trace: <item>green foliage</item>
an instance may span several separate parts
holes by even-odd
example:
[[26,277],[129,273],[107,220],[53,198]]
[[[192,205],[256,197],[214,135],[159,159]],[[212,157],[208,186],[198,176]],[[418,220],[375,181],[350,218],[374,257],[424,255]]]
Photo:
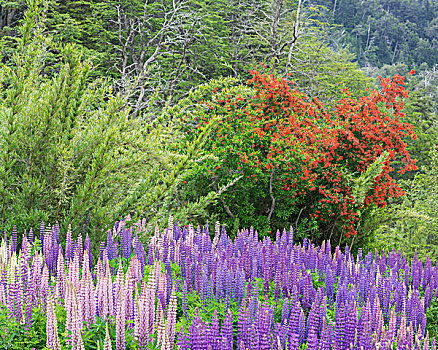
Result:
[[[44,34],[44,13],[37,1],[30,1],[16,44],[16,54],[0,67],[0,189],[0,225],[10,232],[14,224],[20,230],[39,227],[41,221],[59,221],[65,233],[68,223],[80,230],[94,233],[93,238],[99,239],[99,233],[108,224],[128,214],[148,218],[153,221],[162,216],[163,205],[196,159],[202,157],[202,146],[209,134],[210,126],[205,126],[196,139],[185,148],[184,152],[176,153],[174,149],[180,138],[178,127],[172,121],[156,122],[153,127],[145,127],[140,120],[129,120],[129,111],[126,107],[126,97],[114,93],[111,85],[103,79],[91,79],[92,64],[82,60],[80,50],[74,45],[57,43]],[[211,196],[195,203],[200,210],[212,200]]]
[[45,349],[46,341],[46,320],[45,313],[37,308],[33,308],[33,321],[32,326],[29,330],[25,330],[24,326],[16,322],[15,319],[10,319],[8,316],[8,309],[4,306],[0,308],[0,349],[5,350],[18,350],[23,349],[28,350],[41,349]]
[[402,181],[402,184],[406,192],[405,196],[394,201],[389,206],[374,213],[374,222],[378,225],[371,242],[370,241],[369,248],[387,249],[392,246],[400,250],[408,257],[412,257],[416,250],[419,258],[425,259],[427,255],[434,261],[438,261],[438,242],[437,238],[438,226],[438,218],[436,209],[438,201],[438,150],[433,146],[429,156],[429,166],[422,168],[420,172],[415,175],[414,179]]
[[[438,33],[436,29],[436,19],[438,12],[438,6],[436,1],[430,0],[419,1],[415,0],[403,0],[393,1],[369,0],[365,2],[358,0],[316,0],[311,3],[327,7],[326,15],[333,23],[344,26],[344,42],[348,44],[351,50],[356,56],[361,66],[368,66],[381,67],[385,64],[392,64],[398,62],[402,62],[412,66],[418,66],[424,62],[431,66],[436,64]],[[338,36],[342,35],[339,30]]]
[[427,322],[426,325],[426,331],[428,331],[431,338],[434,338],[438,336],[438,303],[435,298],[432,298],[432,300],[431,304],[427,310],[426,313]]
[[[220,221],[225,222],[229,228],[254,227],[263,235],[271,234],[286,227],[299,228],[298,234],[308,235],[313,239],[328,239],[336,226],[336,237],[346,225],[348,213],[354,213],[358,218],[371,201],[370,196],[379,185],[377,179],[383,168],[388,171],[389,150],[385,153],[368,135],[372,133],[381,135],[380,139],[389,138],[387,144],[403,145],[403,143],[389,141],[392,137],[400,138],[403,133],[395,133],[393,128],[387,128],[386,124],[392,116],[383,117],[378,107],[367,105],[372,114],[365,114],[362,119],[349,120],[349,115],[361,115],[365,108],[367,97],[362,97],[359,102],[343,99],[338,101],[334,113],[324,107],[320,102],[290,88],[289,82],[275,78],[271,75],[254,73],[254,79],[247,82],[250,87],[224,86],[209,97],[198,96],[198,108],[205,108],[210,112],[197,116],[187,114],[184,118],[187,140],[197,134],[197,128],[214,116],[221,116],[205,148],[216,157],[201,164],[186,180],[188,191],[187,195],[191,197],[206,193],[211,187],[216,189],[227,182],[242,178],[234,186],[232,191],[225,192],[216,207],[211,207],[211,213],[220,215]],[[345,115],[344,108],[348,109],[355,104],[356,112]],[[367,143],[367,152],[362,148],[352,151],[361,142]],[[352,211],[344,210],[339,203],[353,206]],[[404,150],[397,148],[394,154],[399,153],[409,159]],[[335,191],[322,200],[326,189]],[[349,230],[354,233],[353,220],[348,222]],[[347,193],[334,199],[341,191],[341,186]],[[347,136],[350,128],[356,128]],[[338,184],[332,188],[332,180]],[[354,145],[349,144],[354,139]]]

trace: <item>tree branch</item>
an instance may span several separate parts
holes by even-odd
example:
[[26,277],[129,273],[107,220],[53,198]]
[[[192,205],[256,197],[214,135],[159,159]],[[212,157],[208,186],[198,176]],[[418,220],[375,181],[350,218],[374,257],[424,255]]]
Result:
[[273,168],[272,173],[271,171],[269,187],[270,194],[272,201],[270,210],[268,216],[268,222],[270,222],[275,206],[276,200],[273,194],[272,184],[273,182],[273,178],[276,168]]

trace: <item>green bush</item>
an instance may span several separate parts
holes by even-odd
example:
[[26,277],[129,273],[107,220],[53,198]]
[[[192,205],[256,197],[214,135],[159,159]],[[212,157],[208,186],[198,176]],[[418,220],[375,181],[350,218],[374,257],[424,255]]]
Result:
[[435,263],[438,259],[438,217],[437,213],[438,199],[438,151],[435,145],[430,151],[429,156],[429,165],[422,168],[420,172],[416,174],[413,180],[400,181],[406,192],[405,196],[397,198],[385,208],[374,213],[374,223],[379,226],[375,229],[371,242],[368,245],[369,248],[388,249],[393,245],[397,251],[398,248],[409,258],[413,256],[416,250],[419,258],[425,259],[428,254]]
[[127,215],[156,220],[169,213],[164,204],[173,194],[173,189],[181,180],[182,176],[202,154],[202,148],[210,129],[208,125],[204,127],[198,137],[185,147],[184,152],[176,153],[174,145],[180,142],[180,133],[176,124],[158,117],[153,124],[144,125],[141,120],[131,120],[126,105],[127,97],[115,94],[109,82],[104,79],[93,79],[89,77],[94,67],[81,59],[81,52],[73,45],[56,43],[45,33],[44,14],[38,0],[29,0],[26,14],[14,47],[15,54],[11,57],[3,57],[0,67],[0,226],[9,233],[16,224],[19,232],[38,227],[42,221],[59,222],[64,233],[69,223],[80,231],[93,232],[95,241],[106,225]]

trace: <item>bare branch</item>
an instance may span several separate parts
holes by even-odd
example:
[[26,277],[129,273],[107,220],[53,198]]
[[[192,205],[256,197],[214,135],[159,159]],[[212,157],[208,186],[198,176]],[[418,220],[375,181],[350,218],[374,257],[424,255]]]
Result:
[[268,216],[268,222],[270,222],[273,212],[274,212],[276,200],[273,193],[273,179],[276,168],[274,167],[271,173],[270,178],[269,186],[270,196],[272,201],[270,210]]

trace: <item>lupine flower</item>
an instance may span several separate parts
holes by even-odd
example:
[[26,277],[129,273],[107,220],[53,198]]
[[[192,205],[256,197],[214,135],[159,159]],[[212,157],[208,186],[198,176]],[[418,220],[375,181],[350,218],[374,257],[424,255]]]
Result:
[[106,334],[104,342],[103,350],[113,350],[112,347],[111,340],[108,329],[108,321],[106,324]]
[[[145,349],[156,335],[163,349],[169,349],[175,342],[176,307],[176,291],[182,292],[183,313],[188,316],[187,294],[198,293],[204,306],[208,306],[211,299],[216,297],[227,309],[238,304],[239,312],[235,319],[229,309],[221,328],[216,310],[210,323],[202,321],[202,308],[189,326],[190,338],[181,331],[176,342],[184,349],[279,349],[286,346],[293,350],[303,343],[310,349],[326,350],[354,348],[366,350],[374,350],[378,345],[386,347],[393,343],[400,348],[436,348],[436,339],[429,339],[426,330],[426,312],[438,295],[438,268],[427,258],[424,263],[415,255],[412,264],[398,252],[359,254],[355,260],[347,246],[343,254],[338,247],[332,256],[329,241],[318,248],[306,239],[301,246],[293,246],[292,233],[278,232],[276,242],[266,239],[260,242],[255,230],[240,230],[234,243],[218,225],[215,229],[217,239],[210,240],[207,226],[203,229],[190,227],[181,229],[173,225],[162,234],[158,230],[148,246],[148,258],[136,234],[143,231],[127,227],[125,222],[120,222],[108,235],[106,244],[101,245],[100,257],[94,266],[90,256],[90,240],[87,236],[83,247],[80,235],[74,244],[68,232],[64,259],[59,241],[59,224],[52,227],[41,225],[43,252],[30,255],[31,241],[24,236],[20,254],[14,254],[14,240],[0,242],[0,304],[7,306],[11,320],[25,323],[25,329],[30,329],[32,322],[32,307],[44,308],[47,302],[47,316],[51,311],[50,298],[55,298],[58,303],[63,299],[66,316],[67,345],[79,349],[84,347],[82,335],[84,324],[91,325],[96,317],[116,319],[116,340],[118,349],[124,348],[124,336],[127,327],[132,327],[140,349]],[[259,300],[268,292],[271,284],[275,298],[286,297],[280,309],[274,304],[260,304]],[[180,265],[181,279],[173,279],[172,263]],[[315,277],[326,284],[316,291],[313,286]],[[237,343],[233,344],[233,322],[237,323]],[[117,248],[118,234],[125,244],[119,254]],[[150,267],[149,279],[143,277],[146,260]],[[111,270],[109,258],[114,259],[119,265],[117,269]],[[47,319],[48,334],[52,334],[53,319]],[[334,309],[335,319],[329,322],[328,312]],[[259,288],[258,282],[261,277],[263,288]],[[129,255],[130,260],[120,259]],[[116,273],[114,284],[111,278]],[[21,312],[25,305],[25,316]]]
[[124,297],[125,299],[125,295],[123,288],[119,290],[119,294],[117,295],[116,310],[116,350],[124,350],[126,346],[125,337],[125,302]]
[[46,325],[47,333],[47,347],[51,350],[60,350],[61,348],[58,335],[57,325],[57,321],[55,313],[53,296],[51,291],[48,296],[47,307],[47,327]]

